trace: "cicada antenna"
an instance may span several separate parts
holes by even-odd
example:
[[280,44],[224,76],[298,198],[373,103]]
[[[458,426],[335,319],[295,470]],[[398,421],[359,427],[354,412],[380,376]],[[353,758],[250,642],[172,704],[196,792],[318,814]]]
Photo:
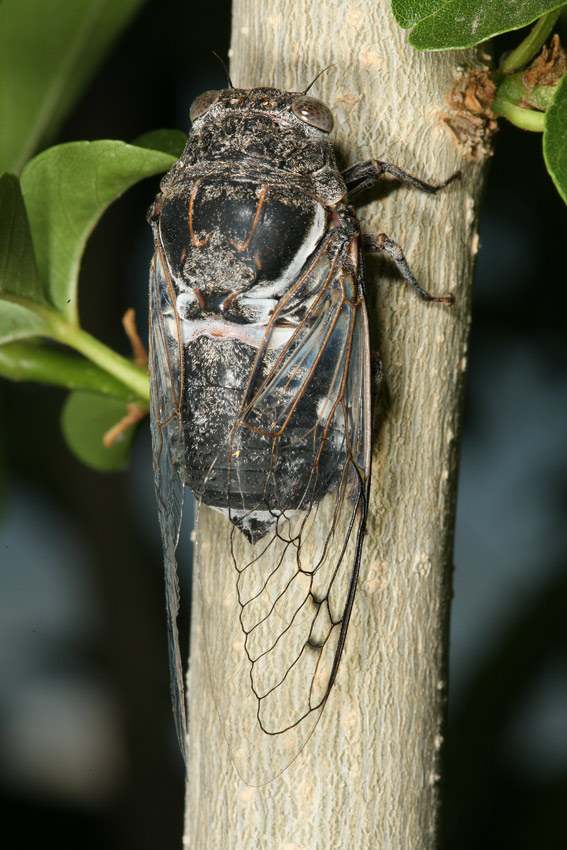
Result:
[[313,80],[301,94],[304,95],[312,88],[315,83],[322,75],[324,73],[329,69],[335,66],[338,63],[332,63],[327,66],[319,72]]
[[227,65],[226,64],[219,54],[212,50],[213,55],[217,58],[223,67],[227,77],[229,88],[235,88],[231,80]]

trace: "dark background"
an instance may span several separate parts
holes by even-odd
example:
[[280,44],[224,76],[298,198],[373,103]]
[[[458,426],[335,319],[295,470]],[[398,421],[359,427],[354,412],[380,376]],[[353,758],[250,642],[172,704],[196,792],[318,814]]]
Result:
[[[455,596],[452,619],[450,715],[446,779],[447,847],[468,850],[556,849],[564,832],[564,808],[567,797],[566,553],[565,510],[566,432],[564,316],[566,307],[564,241],[567,215],[542,165],[541,137],[504,126],[498,136],[482,218],[462,449],[455,554]],[[2,844],[9,850],[45,845],[116,850],[172,850],[181,844],[184,778],[170,711],[160,542],[153,493],[148,425],[141,427],[128,473],[104,476],[87,470],[67,452],[57,422],[65,393],[47,387],[1,383],[1,461],[5,469],[0,544],[3,567],[0,579],[0,656],[5,673],[0,701],[0,782],[3,793]],[[190,8],[173,0],[152,0],[121,40],[55,141],[103,138],[131,140],[151,128],[174,127],[187,131],[189,104],[202,90],[226,86],[224,72],[210,51],[227,56],[231,12],[228,4]],[[81,282],[81,317],[87,329],[124,354],[130,353],[119,322],[124,310],[135,305],[142,337],[147,334],[147,270],[153,246],[144,215],[157,190],[158,178],[135,187],[108,210],[87,246]]]

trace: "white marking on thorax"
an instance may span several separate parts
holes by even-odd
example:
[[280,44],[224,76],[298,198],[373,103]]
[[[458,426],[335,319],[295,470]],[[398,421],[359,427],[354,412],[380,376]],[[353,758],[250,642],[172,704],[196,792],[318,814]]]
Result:
[[315,207],[315,212],[312,223],[303,241],[288,266],[283,269],[281,274],[276,280],[255,286],[246,292],[245,298],[251,301],[256,297],[254,292],[258,293],[257,297],[263,299],[273,296],[279,296],[286,292],[295,282],[301,269],[315,250],[324,235],[325,229],[325,211],[322,205],[316,202]]

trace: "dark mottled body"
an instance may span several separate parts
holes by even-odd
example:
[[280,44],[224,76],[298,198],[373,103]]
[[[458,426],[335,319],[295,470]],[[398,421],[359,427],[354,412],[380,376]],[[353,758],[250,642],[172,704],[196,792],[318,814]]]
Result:
[[[249,426],[232,433],[244,405],[264,383],[275,361],[303,320],[311,300],[319,294],[333,268],[349,266],[353,282],[357,273],[357,250],[358,222],[343,202],[347,190],[338,172],[331,143],[321,141],[322,132],[300,122],[288,107],[298,95],[259,88],[252,93],[232,90],[223,93],[212,109],[219,116],[192,133],[183,156],[163,182],[155,240],[167,259],[181,331],[185,393],[181,408],[183,449],[177,453],[176,468],[181,478],[205,504],[230,511],[231,519],[251,537],[266,532],[283,510],[307,509],[335,485],[346,460],[344,431],[336,420],[327,430],[326,438],[336,446],[317,467],[317,486],[297,486],[303,470],[316,467],[319,445],[304,436],[313,426],[328,389],[327,377],[311,376],[278,443],[278,458],[274,457],[273,446],[278,424],[270,421],[271,408],[256,409],[246,419]],[[264,340],[267,326],[275,315],[270,340]],[[230,460],[237,451],[247,459],[236,464]],[[303,275],[304,279],[295,294],[289,295]],[[355,301],[358,292],[352,283],[350,296]]]
[[[349,198],[387,171],[425,191],[437,191],[388,164],[372,160],[339,173],[329,136],[333,118],[325,105],[304,94],[261,88],[204,93],[192,106],[193,127],[184,154],[165,178],[150,214],[156,240],[150,287],[152,416],[156,490],[164,544],[174,696],[180,739],[186,738],[183,688],[175,619],[178,607],[175,554],[180,528],[184,486],[189,486],[201,503],[225,512],[229,557],[236,572],[235,620],[240,625],[245,672],[239,677],[229,657],[235,642],[218,611],[210,608],[205,590],[202,605],[211,670],[224,667],[227,677],[212,682],[215,699],[236,762],[242,772],[264,781],[295,758],[316,725],[336,676],[354,598],[366,515],[370,468],[371,368],[361,249],[386,250],[418,294],[431,300],[413,277],[398,246],[383,234],[364,238]],[[244,723],[247,749],[227,719],[243,687],[253,694],[254,724]],[[276,739],[283,743],[275,756]]]

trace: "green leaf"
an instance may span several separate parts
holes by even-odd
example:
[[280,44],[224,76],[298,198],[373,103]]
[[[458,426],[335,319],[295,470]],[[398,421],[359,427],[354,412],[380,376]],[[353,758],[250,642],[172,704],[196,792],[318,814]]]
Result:
[[163,152],[175,157],[176,160],[180,158],[187,142],[187,136],[179,130],[159,129],[142,134],[131,143],[136,146]]
[[61,423],[64,436],[71,451],[86,465],[99,471],[106,472],[119,471],[127,466],[131,444],[135,433],[135,427],[130,425],[111,447],[106,448],[103,443],[104,435],[128,413],[126,402],[96,393],[77,391],[69,394],[62,411]]
[[18,295],[36,302],[45,303],[45,297],[42,289],[35,259],[27,214],[18,179],[15,175],[6,173],[0,176],[0,293]]
[[120,34],[146,0],[1,0],[0,5],[0,170],[19,172],[38,147],[48,141],[53,136]]
[[564,76],[558,88],[553,102],[545,115],[545,128],[543,138],[543,152],[547,168],[563,200],[567,203],[567,76]]
[[120,398],[126,401],[134,401],[137,397],[134,392],[103,369],[87,360],[61,348],[33,339],[25,342],[16,342],[0,345],[0,375],[13,381],[32,381],[75,389],[90,390],[95,392]]
[[34,310],[15,302],[0,298],[0,344],[32,336],[50,336],[50,330],[47,324]]
[[50,302],[71,322],[77,322],[77,287],[80,262],[87,239],[106,208],[127,189],[141,179],[168,170],[176,159],[172,155],[127,144],[122,141],[75,142],[50,148],[30,161],[23,171],[21,183],[29,218],[39,273]]
[[[486,0],[449,0],[414,26],[410,38],[410,43],[418,49],[429,50],[461,49],[471,47],[501,33],[522,28],[548,12],[566,4],[550,0],[499,0],[499,2],[486,2]],[[406,15],[407,20],[411,20],[412,16],[411,12]]]
[[402,28],[409,28],[430,15],[446,4],[449,0],[391,0],[391,4],[392,12],[396,21]]

